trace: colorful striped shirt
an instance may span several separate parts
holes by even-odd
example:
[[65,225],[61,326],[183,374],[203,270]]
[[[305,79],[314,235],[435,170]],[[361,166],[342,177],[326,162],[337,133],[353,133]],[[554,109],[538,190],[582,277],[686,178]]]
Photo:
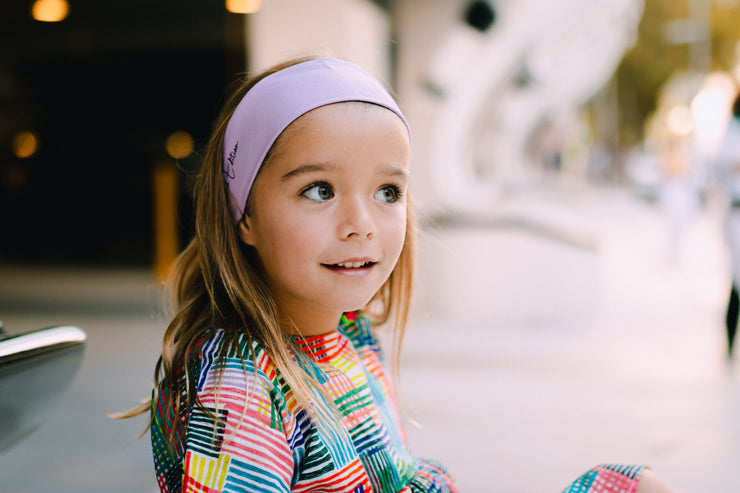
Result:
[[[224,345],[224,332],[216,329],[202,346],[190,369],[191,385],[204,409],[194,405],[175,419],[173,414],[153,407],[151,435],[157,481],[162,492],[323,492],[384,493],[457,492],[450,474],[437,462],[417,459],[409,453],[390,383],[384,370],[381,350],[369,321],[355,312],[342,315],[338,330],[325,335],[296,339],[298,347],[306,355],[310,371],[333,399],[342,419],[340,432],[315,421],[297,403],[291,390],[260,346],[241,337],[239,341],[241,354],[255,353],[254,362],[231,349],[222,365],[215,362]],[[164,419],[174,422],[176,447],[169,448],[163,436]],[[182,378],[181,399],[185,399],[186,383]]]
[[628,465],[604,464],[593,468],[582,475],[572,483],[561,493],[635,493],[642,473],[647,466],[641,465]]

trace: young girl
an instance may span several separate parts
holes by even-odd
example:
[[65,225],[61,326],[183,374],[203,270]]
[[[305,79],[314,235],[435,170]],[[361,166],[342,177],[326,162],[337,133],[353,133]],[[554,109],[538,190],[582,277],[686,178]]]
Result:
[[[452,477],[441,464],[412,456],[407,449],[393,390],[375,333],[376,327],[387,325],[394,331],[396,367],[408,312],[414,259],[415,229],[408,193],[411,140],[409,127],[399,107],[376,79],[354,64],[330,58],[289,61],[240,84],[225,104],[207,148],[196,192],[195,236],[174,265],[172,283],[176,313],[164,336],[163,351],[155,370],[156,386],[151,405],[151,435],[158,487],[164,492],[264,492],[311,491],[334,492],[456,492]],[[609,482],[621,487],[599,491],[635,491],[643,468],[608,466],[590,471],[567,490],[582,492]]]

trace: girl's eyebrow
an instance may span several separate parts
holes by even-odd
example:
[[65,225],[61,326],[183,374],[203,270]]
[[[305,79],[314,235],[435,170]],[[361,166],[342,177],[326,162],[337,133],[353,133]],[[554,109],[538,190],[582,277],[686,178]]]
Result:
[[396,177],[400,177],[408,181],[409,176],[409,172],[406,170],[400,167],[389,165],[383,169],[383,174]]
[[[300,166],[284,174],[280,179],[283,182],[290,180],[298,176],[319,172],[335,170],[339,167],[338,166],[330,163],[308,163]],[[382,174],[400,177],[407,180],[409,176],[409,172],[400,167],[390,165],[383,168]]]
[[301,175],[330,170],[338,168],[336,166],[326,163],[312,163],[302,165],[283,175],[280,180],[284,182]]

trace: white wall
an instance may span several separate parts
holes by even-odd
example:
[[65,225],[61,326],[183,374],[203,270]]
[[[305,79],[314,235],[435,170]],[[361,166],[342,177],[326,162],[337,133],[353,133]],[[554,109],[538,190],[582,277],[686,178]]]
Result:
[[393,7],[397,25],[398,46],[396,74],[396,88],[399,101],[412,129],[414,138],[413,173],[412,185],[415,208],[420,214],[441,212],[428,168],[431,160],[429,143],[433,137],[434,123],[438,116],[438,101],[424,90],[424,83],[428,73],[430,62],[458,21],[464,0],[398,0]]
[[309,55],[323,55],[347,59],[360,65],[384,82],[390,80],[390,32],[388,15],[381,7],[367,0],[265,0],[260,11],[247,17],[247,46],[251,71],[259,71],[288,58]]

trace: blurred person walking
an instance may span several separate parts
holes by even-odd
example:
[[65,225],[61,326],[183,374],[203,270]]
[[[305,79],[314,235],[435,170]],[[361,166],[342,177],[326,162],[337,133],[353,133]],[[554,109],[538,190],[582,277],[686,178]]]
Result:
[[667,143],[663,163],[663,180],[660,187],[659,196],[659,202],[666,216],[668,229],[667,242],[667,249],[668,260],[671,265],[679,263],[683,236],[691,220],[696,214],[700,206],[699,196],[691,180],[689,158],[683,141],[678,138],[673,138]]
[[715,160],[716,175],[725,191],[729,201],[725,222],[725,233],[731,259],[732,279],[729,299],[727,305],[725,321],[727,338],[727,350],[728,356],[732,357],[734,344],[740,312],[740,296],[738,290],[740,286],[740,92],[738,92],[732,106],[732,116],[727,126],[725,135],[717,153]]

